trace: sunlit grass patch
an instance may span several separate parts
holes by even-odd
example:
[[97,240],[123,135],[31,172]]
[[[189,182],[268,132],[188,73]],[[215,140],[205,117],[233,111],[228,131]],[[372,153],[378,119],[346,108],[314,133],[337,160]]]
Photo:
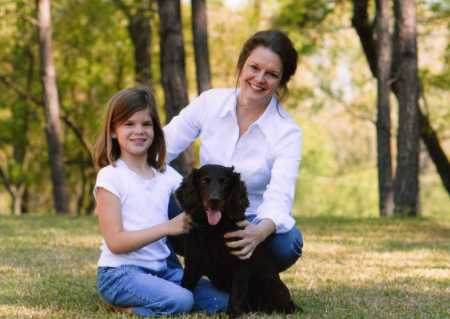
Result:
[[[450,288],[450,220],[396,219],[316,217],[299,219],[298,224],[302,231],[305,241],[303,256],[299,262],[281,275],[289,287],[296,302],[306,311],[287,318],[448,318],[450,313],[449,302]],[[19,217],[0,217],[0,318],[131,318],[131,316],[110,313],[103,306],[95,291],[95,276],[100,240],[95,217],[76,218],[53,216],[30,216]],[[251,314],[244,318],[285,318],[278,315],[266,316]],[[207,318],[201,314],[190,314],[179,318]]]

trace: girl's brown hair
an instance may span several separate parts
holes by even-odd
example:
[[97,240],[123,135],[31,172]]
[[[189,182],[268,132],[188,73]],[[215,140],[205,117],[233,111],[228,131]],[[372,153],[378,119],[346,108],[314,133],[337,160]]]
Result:
[[103,128],[95,146],[95,152],[94,156],[96,169],[99,169],[108,165],[112,165],[120,158],[120,148],[117,139],[113,138],[112,134],[116,128],[127,120],[135,113],[142,110],[148,109],[152,120],[154,132],[154,138],[152,143],[148,150],[148,155],[147,160],[149,165],[161,171],[165,168],[165,164],[166,149],[164,135],[157,111],[154,97],[150,89],[145,87],[139,87],[137,88],[130,88],[124,89],[114,94],[108,102],[107,111]]

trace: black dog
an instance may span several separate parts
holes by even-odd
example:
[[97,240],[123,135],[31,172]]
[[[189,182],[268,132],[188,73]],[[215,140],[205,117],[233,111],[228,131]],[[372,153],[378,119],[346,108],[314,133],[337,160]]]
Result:
[[182,207],[192,217],[193,227],[191,231],[186,237],[184,250],[185,256],[185,269],[182,286],[188,289],[193,290],[202,275],[206,275],[215,287],[230,294],[229,303],[227,312],[231,318],[246,312],[266,312],[292,313],[301,309],[293,303],[288,289],[280,279],[276,265],[267,250],[265,241],[258,245],[250,259],[242,260],[229,253],[229,249],[225,244],[224,234],[241,228],[237,225],[245,221],[244,213],[249,204],[245,187],[238,173],[233,172],[233,168],[224,167],[219,165],[205,165],[188,176],[177,191],[176,196]]

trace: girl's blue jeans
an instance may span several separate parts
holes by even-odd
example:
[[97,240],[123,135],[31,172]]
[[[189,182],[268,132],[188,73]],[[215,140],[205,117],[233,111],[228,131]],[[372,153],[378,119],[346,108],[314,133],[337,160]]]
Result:
[[[300,231],[295,226],[291,230],[285,233],[273,234],[268,238],[270,252],[278,265],[279,272],[281,272],[287,269],[295,263],[302,255],[303,241],[303,237]],[[182,212],[182,211],[177,204],[174,196],[171,196],[169,203],[169,210],[168,208],[169,219],[173,218]],[[246,216],[250,223],[256,216]],[[177,239],[169,237],[169,241]],[[174,259],[174,253],[169,258]]]
[[180,286],[183,273],[183,269],[176,265],[172,265],[169,260],[167,267],[164,271],[157,272],[141,267],[133,265],[124,265],[117,267],[99,267],[97,273],[97,288],[102,299],[106,302],[115,306],[130,307],[131,305],[134,314],[144,317],[154,317],[167,316],[173,314],[190,312],[192,309],[206,312],[210,314],[226,310],[228,302],[228,295],[214,288],[209,281],[202,278],[193,293],[189,290],[185,289]]

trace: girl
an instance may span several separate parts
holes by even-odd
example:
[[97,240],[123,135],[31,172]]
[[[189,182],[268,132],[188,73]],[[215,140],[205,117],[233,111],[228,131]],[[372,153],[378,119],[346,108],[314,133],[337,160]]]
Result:
[[183,271],[179,265],[168,259],[170,251],[166,243],[166,236],[183,234],[189,231],[191,221],[184,212],[169,221],[167,211],[170,196],[181,182],[181,176],[173,169],[165,164],[165,141],[152,93],[147,88],[129,88],[116,93],[109,101],[104,128],[96,146],[95,161],[99,170],[94,191],[97,205],[96,210],[103,239],[100,258],[98,262],[97,287],[101,297],[115,310],[126,311],[142,316],[160,316],[188,312],[194,307],[194,301],[197,309],[212,313],[226,309],[228,295],[215,290],[206,279],[200,283],[193,294],[180,286]]

